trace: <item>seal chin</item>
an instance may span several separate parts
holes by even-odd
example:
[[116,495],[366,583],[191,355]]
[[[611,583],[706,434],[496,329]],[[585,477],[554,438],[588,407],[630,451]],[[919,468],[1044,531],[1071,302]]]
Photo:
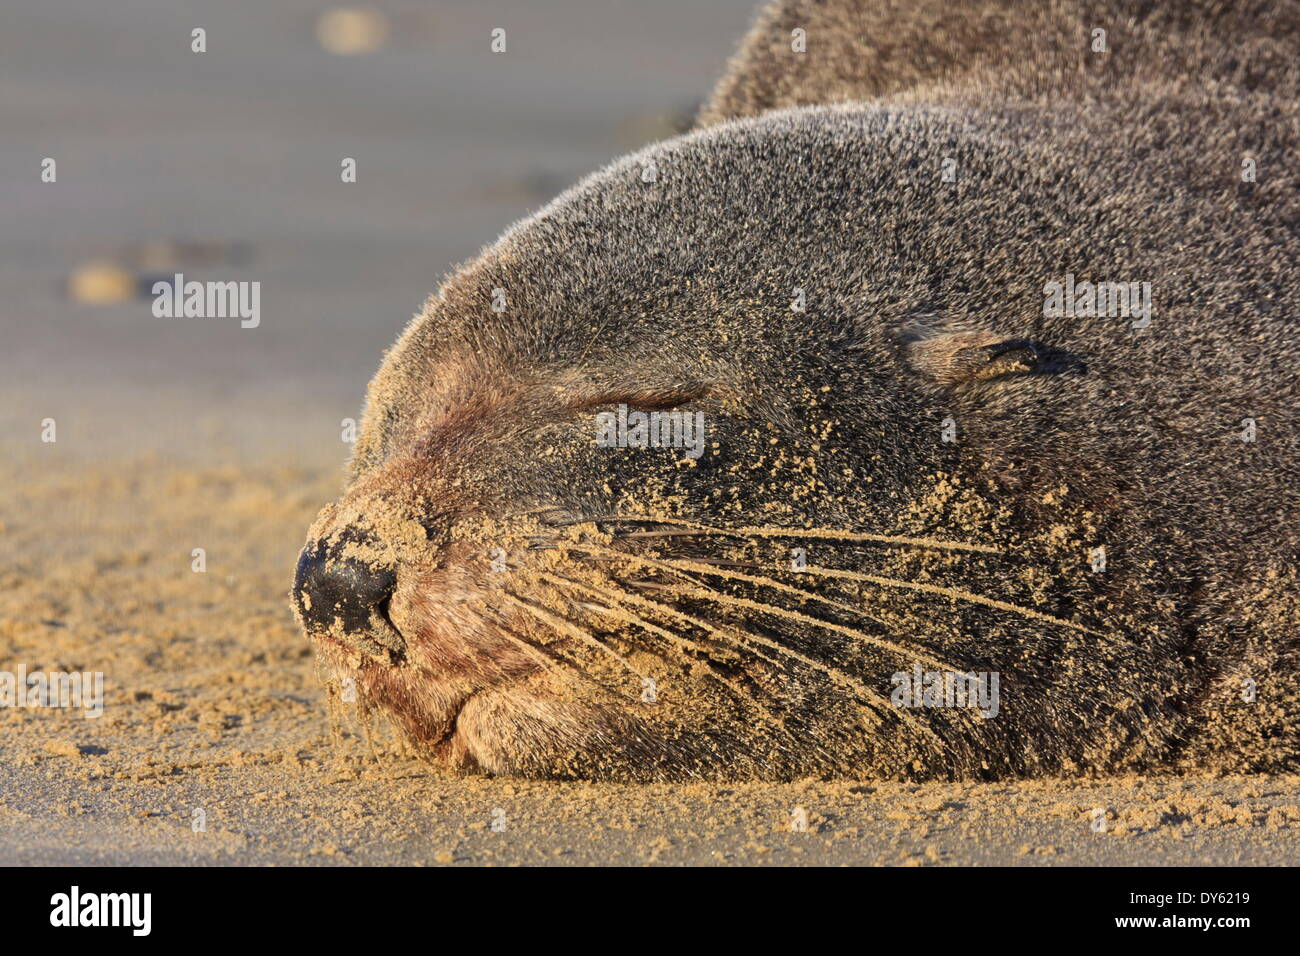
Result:
[[466,681],[456,679],[425,664],[416,666],[407,658],[397,661],[362,653],[355,641],[345,641],[331,635],[313,635],[314,645],[327,677],[326,681],[343,700],[358,704],[363,711],[389,719],[411,744],[427,755],[452,763],[464,763],[464,760],[447,760],[453,753],[463,749],[455,742],[460,714],[479,690]]

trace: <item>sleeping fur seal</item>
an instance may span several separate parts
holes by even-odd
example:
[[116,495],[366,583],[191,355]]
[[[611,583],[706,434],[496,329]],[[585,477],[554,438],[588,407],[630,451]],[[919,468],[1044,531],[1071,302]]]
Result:
[[387,715],[419,750],[455,768],[499,774],[620,780],[788,778],[815,776],[980,778],[1131,771],[1295,769],[1300,752],[1296,584],[1300,531],[1300,350],[1297,346],[1300,9],[1293,2],[914,2],[789,0],[764,8],[692,132],[627,156],[567,191],[448,278],[398,340],[370,386],[346,492],[314,522],[298,565],[293,604],[332,681],[351,681],[365,710]]

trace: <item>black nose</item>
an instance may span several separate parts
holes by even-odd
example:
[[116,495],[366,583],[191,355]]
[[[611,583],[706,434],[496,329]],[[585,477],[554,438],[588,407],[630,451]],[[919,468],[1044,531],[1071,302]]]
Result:
[[303,619],[309,628],[332,632],[342,631],[342,636],[373,634],[376,627],[375,612],[392,594],[396,585],[396,574],[390,569],[371,566],[359,561],[332,556],[323,548],[308,546],[300,556],[295,577],[294,598]]

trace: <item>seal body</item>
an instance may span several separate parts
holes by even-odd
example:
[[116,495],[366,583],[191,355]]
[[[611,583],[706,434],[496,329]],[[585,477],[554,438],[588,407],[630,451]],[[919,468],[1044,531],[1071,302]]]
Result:
[[388,715],[417,747],[454,766],[496,773],[607,779],[784,778],[813,775],[961,777],[1188,768],[1279,769],[1297,764],[1297,506],[1300,496],[1296,148],[1297,13],[1294,5],[1063,3],[891,4],[837,0],[766,7],[691,133],[628,156],[568,191],[447,279],[390,352],[371,386],[346,492],[316,519],[299,563],[294,606],[333,679],[354,681],[364,707]]

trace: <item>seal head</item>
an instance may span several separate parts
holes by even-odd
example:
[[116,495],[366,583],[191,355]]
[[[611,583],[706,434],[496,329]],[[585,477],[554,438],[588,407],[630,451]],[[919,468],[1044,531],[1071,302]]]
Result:
[[[294,605],[333,680],[353,680],[364,707],[388,715],[418,747],[453,766],[502,774],[632,780],[850,775],[967,777],[1201,766],[1288,766],[1295,761],[1295,696],[1244,719],[1229,715],[1229,699],[1242,675],[1294,671],[1295,507],[1296,439],[1247,447],[1228,426],[1244,418],[1294,423],[1298,392],[1295,349],[1278,319],[1298,302],[1295,271],[1228,268],[1226,254],[1253,228],[1271,235],[1274,256],[1296,263],[1297,240],[1282,211],[1199,178],[1200,151],[1159,144],[1156,130],[1132,130],[1163,162],[1134,163],[1131,141],[1094,137],[1117,114],[997,102],[961,110],[942,103],[809,105],[721,122],[622,159],[559,197],[450,277],[403,334],[371,384],[346,492],[316,518],[297,570]],[[1159,290],[1150,327],[1138,316],[1057,314],[1045,306],[1045,288],[1069,281],[1147,283]],[[1268,614],[1246,599],[1243,581],[1274,596]],[[1220,348],[1228,322],[1235,359]]]

